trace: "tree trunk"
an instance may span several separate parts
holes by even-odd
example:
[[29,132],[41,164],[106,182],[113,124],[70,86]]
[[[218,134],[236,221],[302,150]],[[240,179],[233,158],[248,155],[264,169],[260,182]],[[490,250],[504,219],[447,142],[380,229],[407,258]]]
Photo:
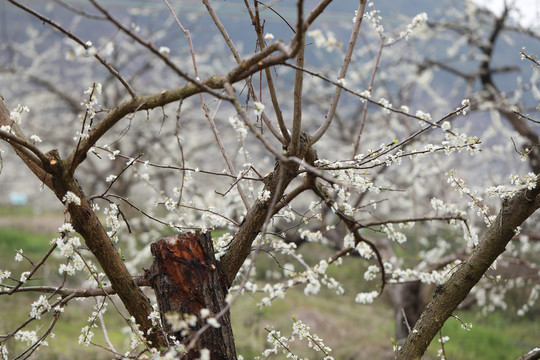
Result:
[[[145,273],[155,292],[159,306],[163,325],[167,334],[172,335],[181,342],[189,342],[199,329],[206,324],[206,320],[201,318],[201,309],[208,309],[210,313],[209,317],[213,317],[217,314],[227,305],[225,299],[229,286],[227,279],[215,257],[210,233],[186,233],[188,234],[175,235],[162,239],[151,245],[151,249],[154,259],[152,267]],[[212,326],[202,333],[192,348],[185,355],[184,359],[195,359],[200,357],[200,350],[209,349],[211,359],[236,359],[236,353],[229,311],[219,320],[220,327],[216,328]],[[182,317],[190,315],[197,315],[197,323],[188,329],[189,333],[172,325],[166,319],[166,315],[175,315]]]
[[391,285],[386,290],[390,302],[394,310],[396,329],[395,337],[397,341],[403,342],[420,317],[425,305],[422,292],[422,285],[420,281],[415,281],[406,283]]

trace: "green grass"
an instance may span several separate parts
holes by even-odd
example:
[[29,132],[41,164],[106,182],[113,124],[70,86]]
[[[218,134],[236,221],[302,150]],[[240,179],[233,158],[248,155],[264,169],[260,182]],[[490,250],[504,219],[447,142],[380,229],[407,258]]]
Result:
[[[512,320],[507,318],[505,314],[497,312],[484,317],[475,313],[461,311],[457,313],[462,321],[473,324],[472,330],[468,331],[461,328],[461,323],[455,319],[451,318],[446,322],[442,330],[442,336],[449,336],[450,340],[444,346],[447,359],[460,359],[464,360],[483,359],[497,360],[516,359],[538,345],[538,336],[540,332],[540,327],[537,320],[529,319]],[[439,346],[438,337],[430,344],[429,353],[434,357]]]
[[[1,259],[5,261],[12,260],[17,250],[23,249],[25,255],[27,254],[40,256],[40,255],[47,251],[50,246],[49,242],[55,235],[39,234],[33,234],[21,230],[4,228],[0,228],[0,243]],[[11,257],[7,256],[11,253]]]
[[[333,349],[332,355],[337,359],[375,358],[379,359],[384,354],[387,358],[392,356],[390,338],[393,332],[393,328],[391,311],[385,304],[369,306],[354,304],[354,296],[335,296],[324,293],[320,296],[313,296],[305,297],[300,288],[288,291],[285,299],[277,299],[271,307],[258,308],[255,304],[259,303],[260,295],[248,295],[239,299],[233,308],[232,313],[233,325],[238,353],[243,355],[245,359],[250,359],[259,354],[268,346],[266,340],[268,332],[264,329],[275,329],[280,331],[283,336],[290,336],[292,332],[293,316],[311,327],[311,332],[321,337],[326,345]],[[296,340],[289,347],[294,354],[312,359],[322,359],[321,353],[309,349],[305,340],[301,341]],[[286,356],[282,354],[273,358],[280,359]]]

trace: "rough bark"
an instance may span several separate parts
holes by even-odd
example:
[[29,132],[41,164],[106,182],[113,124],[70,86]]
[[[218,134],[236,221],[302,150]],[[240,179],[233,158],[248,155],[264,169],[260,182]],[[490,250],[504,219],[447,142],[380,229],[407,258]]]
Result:
[[[200,319],[200,313],[202,309],[210,309],[210,317],[216,316],[226,305],[225,297],[228,291],[228,281],[220,265],[215,259],[210,233],[188,233],[164,238],[151,245],[151,249],[154,259],[151,269],[146,274],[156,294],[164,327],[166,332],[182,342],[191,340],[189,334],[182,333],[182,329],[175,329],[166,319],[167,314],[175,313],[181,316],[194,314],[198,316],[197,324],[189,329],[191,336],[207,322]],[[199,358],[201,349],[210,349],[210,358],[214,360],[223,359],[236,359],[236,353],[229,311],[219,319],[220,328],[210,327],[201,334],[194,347],[185,355],[184,359],[194,359]]]
[[495,220],[483,235],[481,240],[467,259],[463,262],[452,276],[442,287],[438,288],[431,302],[429,303],[398,353],[396,359],[403,360],[413,360],[420,359],[434,337],[451,314],[465,298],[475,284],[479,281],[499,255],[505,251],[505,247],[515,234],[515,229],[519,226],[540,207],[538,183],[537,188],[531,191],[523,190],[517,194],[511,199],[503,202],[503,206]]

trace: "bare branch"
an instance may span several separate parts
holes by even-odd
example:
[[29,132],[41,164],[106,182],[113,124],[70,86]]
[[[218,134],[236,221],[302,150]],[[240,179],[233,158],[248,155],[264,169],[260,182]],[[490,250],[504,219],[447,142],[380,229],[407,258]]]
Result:
[[[34,10],[25,6],[17,1],[13,0],[7,0],[14,5],[29,13],[52,26],[61,32],[69,38],[73,40],[83,47],[87,50],[93,46],[88,44],[68,30],[63,27],[52,20],[40,14]],[[98,54],[96,52],[93,56],[115,77],[116,77],[120,82],[126,89],[132,97],[135,97],[136,95],[134,91],[125,79],[115,70],[113,66],[109,64],[106,60]]]
[[[367,0],[360,0],[359,6],[357,12],[357,17],[353,27],[346,52],[338,78],[339,79],[345,79],[346,77],[348,67],[350,63],[359,33]],[[325,118],[325,120],[313,135],[313,144],[320,140],[329,127],[331,123],[339,101],[342,87],[336,87],[334,93],[328,112]]]
[[[364,105],[361,119],[361,123],[357,134],[355,139],[352,157],[353,158],[356,156],[360,142],[361,137],[364,128],[369,102],[366,101]],[[384,41],[385,41],[384,37],[381,37],[380,45],[372,72],[369,84],[367,90],[371,93],[373,86],[375,78],[376,73],[379,67],[380,58],[382,53],[382,49],[384,48]]]
[[[207,10],[211,17],[214,23],[222,35],[224,39],[232,53],[236,61],[240,65],[244,64],[237,49],[234,43],[230,37],[224,26],[219,19],[219,18],[210,4],[207,0],[203,0],[203,4],[206,6]],[[284,143],[283,137],[276,131],[270,120],[264,112],[262,114],[262,118],[266,125],[274,136],[282,143]],[[248,87],[250,95],[253,97],[254,101],[259,101],[259,97],[257,95],[249,78],[246,78],[246,84]],[[261,50],[265,48],[262,44],[264,44],[264,39],[262,43],[259,38],[259,42]],[[266,67],[264,72],[269,73],[270,72],[270,68]],[[253,20],[253,15],[250,10],[249,12]],[[278,117],[278,122],[281,129],[281,123],[279,123],[279,115]],[[270,89],[272,94],[273,85]]]
[[95,0],[90,0],[91,3],[114,24],[121,30],[144,47],[148,48],[153,54],[159,58],[168,66],[172,69],[181,77],[205,91],[218,98],[224,98],[220,93],[213,90],[213,88],[208,86],[203,82],[189,75],[173,63],[168,57],[163,54],[150,42],[145,40],[125,26],[108,11]]
[[303,68],[304,62],[305,40],[305,32],[302,32],[298,34],[300,45],[297,55],[296,60],[297,71],[296,69],[295,74],[293,105],[293,118],[291,140],[288,151],[294,156],[299,145],[301,132],[302,110],[303,81],[303,72],[299,69]]
[[[69,296],[73,298],[82,298],[103,296],[116,294],[116,292],[112,286],[104,286],[100,288],[85,288],[77,289],[60,287],[50,286],[24,286],[16,288],[3,284],[1,286],[8,290],[0,290],[0,295],[10,294],[14,292],[31,292],[44,293],[57,294],[65,297]],[[137,276],[133,278],[137,286],[150,286],[149,281],[142,276]]]

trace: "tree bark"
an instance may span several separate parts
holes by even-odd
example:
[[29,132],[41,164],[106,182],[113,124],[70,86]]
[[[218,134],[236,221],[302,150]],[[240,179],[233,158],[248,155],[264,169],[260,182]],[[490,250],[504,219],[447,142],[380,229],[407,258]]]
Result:
[[510,199],[503,202],[502,207],[497,217],[484,234],[480,242],[474,249],[468,259],[463,262],[449,280],[437,290],[432,300],[425,309],[413,330],[408,336],[403,346],[397,354],[396,359],[401,360],[419,360],[426,350],[434,337],[448,318],[469,293],[473,286],[479,281],[499,255],[505,251],[505,247],[515,234],[515,230],[519,226],[540,207],[539,186],[538,182],[536,188],[532,190],[523,190]]
[[[163,325],[166,332],[182,342],[189,342],[191,338],[206,322],[200,315],[202,309],[209,309],[211,318],[227,306],[225,299],[228,291],[228,283],[227,278],[214,256],[214,252],[210,233],[186,233],[188,234],[175,235],[162,239],[151,245],[151,249],[154,259],[152,266],[146,274],[155,292],[159,306]],[[220,327],[216,328],[211,326],[200,335],[193,348],[188,350],[185,359],[194,359],[199,358],[201,349],[209,349],[211,360],[226,359],[236,359],[236,353],[229,311],[219,319]],[[180,316],[197,315],[197,324],[189,328],[189,334],[182,329],[177,328],[166,320],[166,316],[176,314]]]

